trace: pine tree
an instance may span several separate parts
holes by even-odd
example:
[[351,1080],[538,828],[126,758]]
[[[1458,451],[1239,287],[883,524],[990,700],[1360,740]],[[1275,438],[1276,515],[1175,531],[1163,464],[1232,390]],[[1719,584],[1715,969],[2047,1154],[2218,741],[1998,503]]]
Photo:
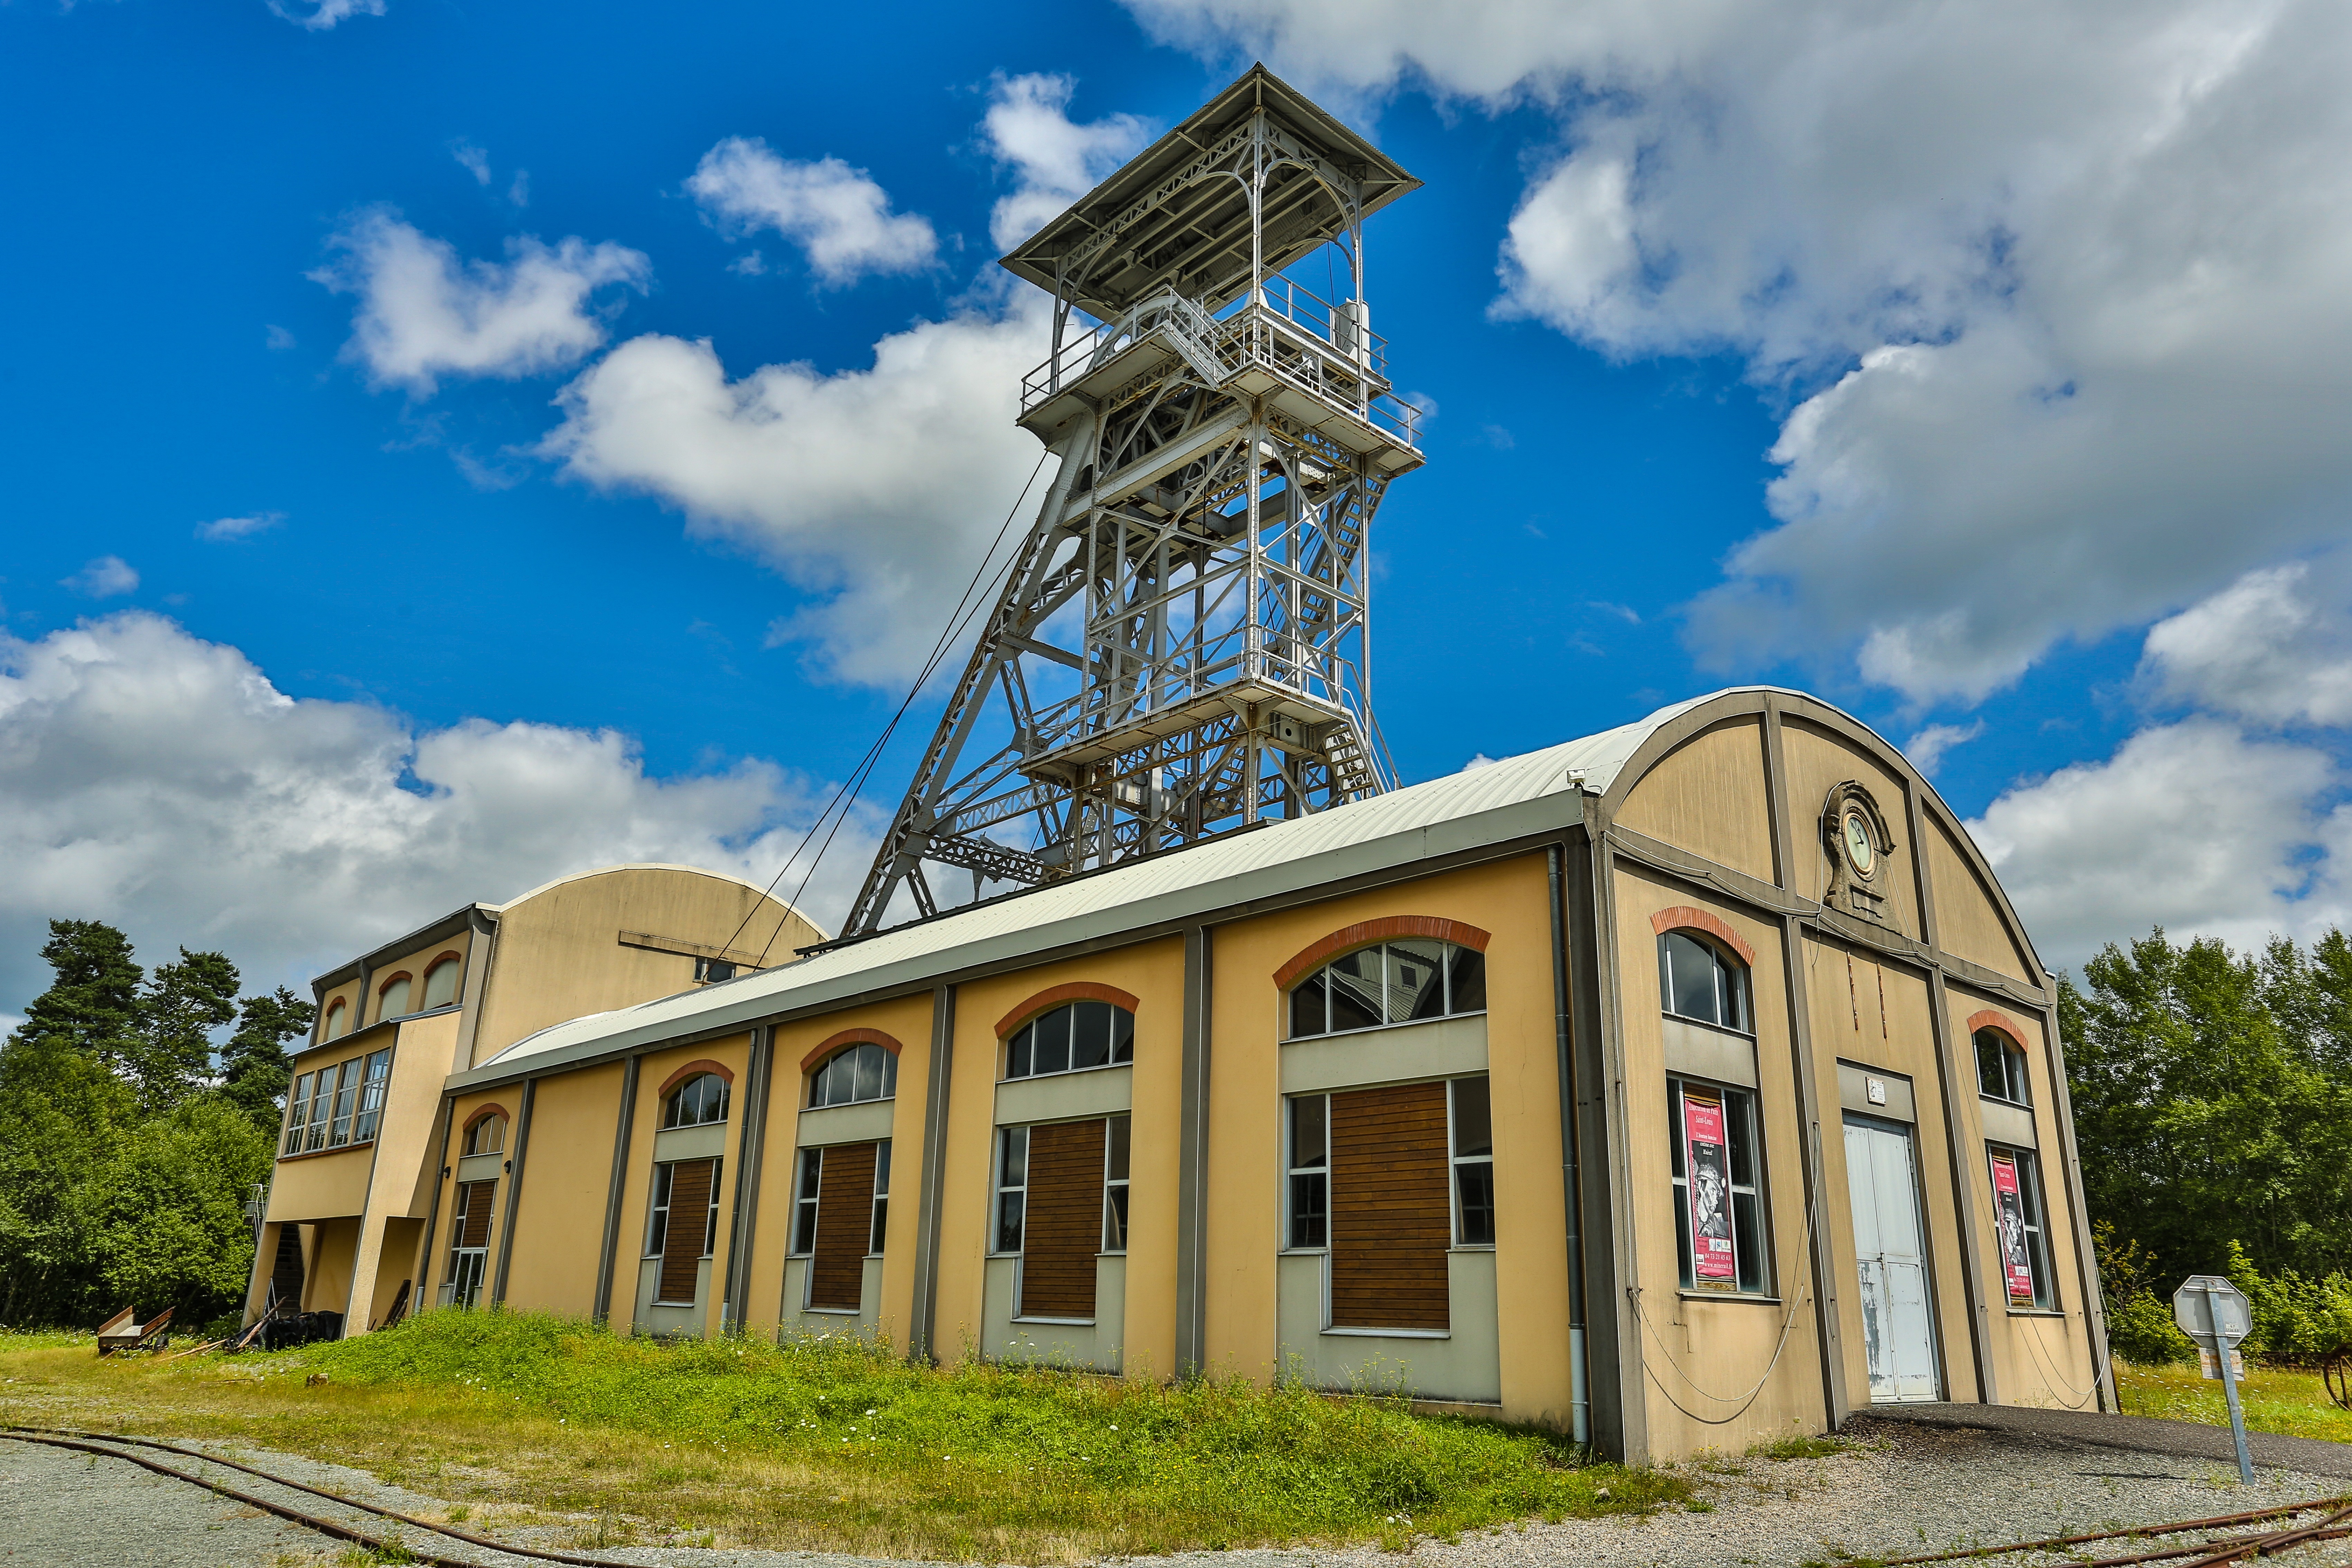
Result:
[[137,1036],[140,1047],[130,1066],[145,1113],[159,1114],[200,1091],[211,1078],[212,1032],[237,1021],[239,974],[235,965],[220,952],[191,952],[184,947],[178,962],[159,965],[138,998]]
[[141,1051],[138,1026],[142,973],[124,933],[100,921],[50,921],[50,938],[40,952],[55,972],[54,983],[28,1006],[25,1021],[11,1036],[11,1044],[42,1038],[96,1062],[110,1072],[126,1072]]
[[307,1034],[315,1017],[316,1007],[281,984],[273,994],[251,996],[243,1000],[240,1025],[221,1050],[221,1098],[250,1118],[266,1134],[275,1138],[281,1120],[281,1103],[291,1077],[285,1044]]

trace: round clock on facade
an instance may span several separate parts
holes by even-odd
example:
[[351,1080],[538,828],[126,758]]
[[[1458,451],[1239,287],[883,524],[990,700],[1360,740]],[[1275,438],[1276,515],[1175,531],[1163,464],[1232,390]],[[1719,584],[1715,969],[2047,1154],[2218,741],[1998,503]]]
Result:
[[1867,877],[1874,870],[1875,847],[1872,839],[1869,825],[1858,811],[1850,811],[1845,815],[1843,822],[1846,851],[1857,870]]
[[1870,792],[1858,781],[1843,781],[1830,791],[1821,816],[1822,839],[1832,867],[1823,902],[1833,909],[1879,923],[1886,923],[1885,908],[1888,889],[1881,884],[1888,857],[1896,847],[1883,815]]

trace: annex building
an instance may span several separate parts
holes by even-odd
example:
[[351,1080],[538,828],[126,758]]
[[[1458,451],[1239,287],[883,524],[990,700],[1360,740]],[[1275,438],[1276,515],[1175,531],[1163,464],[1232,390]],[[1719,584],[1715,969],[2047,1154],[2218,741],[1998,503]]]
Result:
[[[1196,1368],[1329,1386],[1401,1378],[1416,1397],[1554,1424],[1633,1458],[1737,1446],[1796,1428],[1817,1433],[1872,1402],[2112,1403],[2056,1026],[2054,990],[1987,862],[1933,789],[1897,751],[1844,713],[1801,693],[1748,688],[1667,707],[1630,726],[1291,820],[1090,872],[730,978],[692,984],[684,943],[634,945],[611,910],[580,917],[577,946],[520,980],[511,935],[480,997],[462,967],[442,1006],[321,1041],[298,1062],[310,1075],[334,1057],[393,1085],[369,1129],[374,1152],[295,1143],[316,1125],[298,1089],[272,1227],[299,1224],[313,1279],[388,1308],[382,1258],[413,1267],[420,1300],[560,1311],[656,1334],[854,1329],[939,1357],[1055,1357],[1082,1369],[1157,1378]],[[416,973],[430,1002],[444,943],[482,951],[477,911],[328,982],[327,1016]],[[483,1045],[496,1025],[499,962],[520,987],[605,988],[571,1010],[587,1014]],[[669,994],[612,1006],[658,954]],[[754,895],[732,882],[707,959]],[[508,905],[505,922],[576,883]]]

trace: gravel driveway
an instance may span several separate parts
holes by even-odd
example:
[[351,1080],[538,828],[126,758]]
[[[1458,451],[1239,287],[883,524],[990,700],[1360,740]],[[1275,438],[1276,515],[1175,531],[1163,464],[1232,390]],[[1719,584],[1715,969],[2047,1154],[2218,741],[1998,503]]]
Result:
[[[2043,1434],[1948,1429],[1864,1419],[1853,1423],[1857,1446],[1841,1454],[1787,1461],[1743,1458],[1684,1467],[1701,1489],[1702,1506],[1640,1519],[1538,1524],[1421,1545],[1405,1559],[1373,1549],[1202,1552],[1163,1561],[1178,1568],[1539,1568],[1555,1563],[1587,1568],[1791,1568],[1848,1556],[1894,1556],[2232,1512],[2352,1491],[2347,1479],[2266,1467],[2252,1488],[2240,1486],[2231,1467],[2205,1458],[2127,1451]],[[205,1568],[332,1561],[339,1544],[130,1465],[13,1443],[0,1443],[0,1563],[136,1565],[140,1568]],[[865,1560],[799,1552],[638,1548],[595,1554],[615,1563],[698,1568],[850,1568]],[[442,1511],[438,1501],[385,1486],[360,1473],[280,1455],[241,1453],[249,1463],[423,1516]],[[436,1542],[434,1550],[489,1563],[527,1561]],[[2332,1563],[2352,1558],[2352,1545],[2336,1542],[2311,1556]],[[578,1547],[544,1537],[531,1543]]]

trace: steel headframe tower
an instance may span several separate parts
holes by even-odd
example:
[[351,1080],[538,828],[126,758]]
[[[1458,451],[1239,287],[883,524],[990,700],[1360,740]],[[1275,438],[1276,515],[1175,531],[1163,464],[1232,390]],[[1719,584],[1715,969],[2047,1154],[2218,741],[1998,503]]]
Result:
[[[1053,353],[1024,383],[1019,420],[1059,459],[1053,479],[845,925],[845,936],[881,930],[902,888],[921,917],[949,902],[929,879],[944,868],[970,874],[975,900],[992,883],[1034,885],[1379,794],[1393,784],[1368,703],[1368,530],[1391,479],[1420,465],[1413,409],[1394,397],[1364,294],[1363,220],[1421,183],[1263,68],[1257,66],[1002,261],[1055,297]],[[1319,299],[1286,274],[1321,251],[1346,298]]]

